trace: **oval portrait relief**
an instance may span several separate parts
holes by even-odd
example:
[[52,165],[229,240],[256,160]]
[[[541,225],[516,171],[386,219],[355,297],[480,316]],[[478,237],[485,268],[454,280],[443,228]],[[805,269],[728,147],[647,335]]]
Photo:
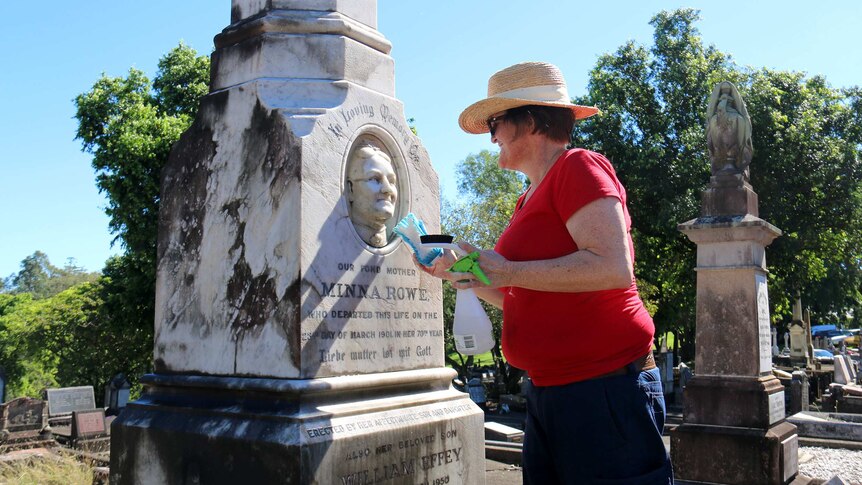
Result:
[[382,144],[368,136],[356,142],[348,158],[345,175],[345,198],[348,204],[350,218],[359,237],[371,247],[382,248],[388,244],[390,229],[398,222],[394,219],[398,211],[398,178],[396,172],[396,166],[391,157]]

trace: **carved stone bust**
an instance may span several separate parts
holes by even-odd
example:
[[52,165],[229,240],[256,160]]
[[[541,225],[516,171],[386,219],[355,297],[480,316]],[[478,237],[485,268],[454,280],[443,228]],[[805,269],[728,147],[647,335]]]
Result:
[[385,151],[372,143],[363,143],[357,147],[349,157],[346,173],[345,196],[348,202],[350,218],[361,239],[371,247],[384,247],[388,242],[387,223],[395,214],[397,198],[397,178],[391,158]]
[[746,106],[737,89],[732,83],[725,81],[716,85],[710,97],[707,113],[707,144],[711,161],[711,167],[712,175],[728,175],[741,174],[746,182],[749,178],[748,166],[751,162],[753,152],[751,123]]

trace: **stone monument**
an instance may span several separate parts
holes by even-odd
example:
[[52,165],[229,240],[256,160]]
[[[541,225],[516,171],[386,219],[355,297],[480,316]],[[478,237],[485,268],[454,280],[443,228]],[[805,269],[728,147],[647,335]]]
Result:
[[811,344],[811,332],[803,318],[801,299],[797,298],[793,306],[792,313],[792,321],[789,327],[790,339],[790,353],[791,365],[803,369],[808,369],[812,367],[813,347]]
[[700,217],[680,225],[679,229],[697,244],[696,341],[695,374],[685,389],[683,423],[671,434],[671,452],[676,476],[682,483],[763,484],[783,484],[796,480],[798,439],[795,426],[785,421],[784,387],[772,373],[770,312],[768,301],[765,249],[781,231],[758,217],[758,197],[747,180],[752,151],[750,140],[751,127],[743,101],[733,84],[723,82],[716,86],[711,99],[707,136],[713,174],[703,196]]
[[231,24],[215,37],[210,93],[203,99],[195,122],[174,147],[163,173],[158,249],[154,373],[145,377],[142,399],[129,404],[112,425],[111,483],[339,483],[484,483],[483,413],[467,396],[450,386],[455,371],[444,368],[441,284],[415,268],[409,247],[392,234],[393,225],[411,211],[434,231],[439,231],[438,179],[423,147],[408,125],[394,91],[394,66],[388,41],[376,30],[376,0],[232,0]]

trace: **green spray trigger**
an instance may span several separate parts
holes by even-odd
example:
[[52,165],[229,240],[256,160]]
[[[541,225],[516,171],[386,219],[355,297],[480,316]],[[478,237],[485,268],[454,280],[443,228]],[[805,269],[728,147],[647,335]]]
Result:
[[477,261],[479,257],[479,252],[475,251],[464,256],[457,260],[448,270],[451,272],[468,272],[472,273],[482,282],[487,285],[490,285],[490,281],[480,267]]

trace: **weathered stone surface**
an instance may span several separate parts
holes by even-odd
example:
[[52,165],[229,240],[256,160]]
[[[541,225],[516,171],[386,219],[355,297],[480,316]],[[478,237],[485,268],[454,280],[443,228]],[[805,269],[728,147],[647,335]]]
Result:
[[684,421],[701,424],[746,427],[755,427],[765,429],[785,418],[784,401],[784,387],[778,379],[770,375],[758,377],[705,376],[698,374],[690,380],[685,390],[684,411]]
[[80,386],[76,387],[60,388],[48,389],[45,391],[48,408],[49,416],[70,415],[73,411],[86,410],[91,410],[95,408],[94,390],[92,386]]
[[234,0],[231,25],[217,37],[210,94],[204,98],[194,123],[175,145],[163,173],[156,291],[155,372],[144,378],[145,392],[140,400],[129,404],[111,426],[111,483],[303,483],[484,483],[482,410],[450,385],[455,372],[444,368],[441,283],[415,268],[409,248],[391,232],[400,219],[412,211],[433,232],[439,232],[439,182],[425,151],[405,120],[401,103],[394,98],[394,77],[388,42],[374,29],[376,4],[373,0]]
[[339,13],[356,20],[374,29],[377,29],[377,7],[376,0],[232,0],[232,9],[231,24],[236,23],[247,18],[259,15],[270,10],[282,10],[328,12]]
[[671,432],[671,458],[676,475],[681,479],[688,481],[737,485],[771,485],[789,483],[798,473],[797,451],[798,439],[795,426],[784,421],[767,429],[712,426],[684,423]]
[[701,216],[677,227],[697,245],[696,374],[684,389],[684,422],[671,433],[671,454],[676,478],[682,483],[761,484],[787,484],[797,477],[798,438],[795,427],[785,421],[785,388],[772,372],[773,334],[770,320],[765,249],[782,231],[758,217],[758,199],[748,180],[748,165],[751,159],[751,131],[744,103],[733,85],[725,82],[717,85],[710,100],[708,141],[713,176],[702,198]]
[[[405,484],[425,483],[484,484],[483,413],[463,394],[450,387],[454,372],[450,368],[360,376],[305,380],[155,376],[145,379],[147,389],[141,400],[131,403],[112,425],[111,483],[172,484],[195,483],[220,484],[247,483],[382,483]],[[175,406],[186,409],[181,418],[172,413]]]
[[703,191],[701,199],[701,217],[735,216],[748,215],[759,217],[759,207],[758,196],[752,189],[751,185],[743,181],[741,175],[731,176],[720,175],[712,177],[710,185]]
[[46,410],[45,401],[24,397],[9,401],[0,405],[0,431],[8,434],[26,431],[39,431],[46,425]]
[[370,248],[355,233],[343,195],[344,168],[350,147],[366,137],[380,141],[390,152],[399,177],[399,208],[391,224],[412,211],[434,228],[439,218],[437,179],[416,137],[408,130],[399,102],[353,86],[345,95],[344,106],[314,117],[312,134],[302,138],[292,133],[294,117],[263,105],[261,91],[271,87],[253,84],[207,96],[196,122],[175,147],[164,173],[160,234],[156,324],[156,367],[157,371],[280,377],[308,377],[443,366],[441,285],[414,268],[408,248],[393,237],[384,248]]
[[781,233],[776,227],[751,215],[727,218],[701,218],[679,225],[680,230],[697,244],[697,312],[696,341],[698,346],[705,345],[710,351],[696,353],[696,368],[699,375],[757,376],[770,373],[772,368],[771,339],[766,272],[765,246]]

